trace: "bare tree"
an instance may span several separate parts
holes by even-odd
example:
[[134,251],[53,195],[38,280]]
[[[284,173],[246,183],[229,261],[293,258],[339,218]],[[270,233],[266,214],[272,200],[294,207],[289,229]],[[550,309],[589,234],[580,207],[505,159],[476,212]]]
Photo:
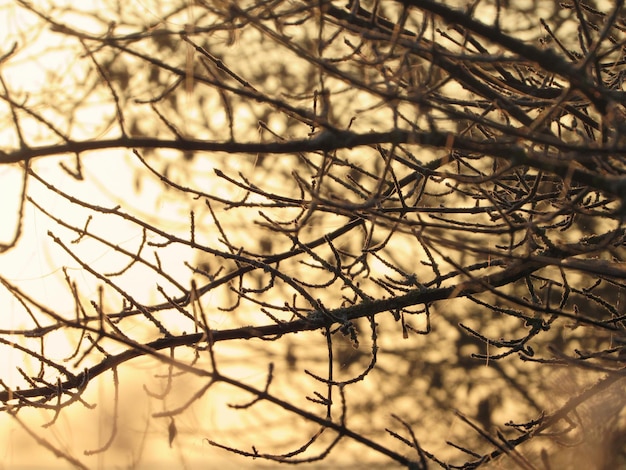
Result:
[[[150,458],[145,443],[149,436],[186,466],[225,455],[239,464],[259,459],[286,463],[479,469],[500,462],[508,468],[615,468],[624,464],[624,268],[626,173],[624,64],[626,55],[622,3],[476,0],[470,4],[424,0],[342,2],[301,0],[114,2],[72,8],[17,0],[3,9],[14,41],[1,46],[2,162],[7,230],[0,257],[3,309],[0,342],[7,365],[0,380],[3,411],[41,445],[76,467],[95,465],[95,458],[116,459],[129,446],[133,467]],[[63,432],[58,420],[94,419],[100,409],[109,414],[88,450],[61,446],[50,436]],[[140,403],[151,409],[144,423],[134,414]],[[189,446],[202,447],[192,459]]]

